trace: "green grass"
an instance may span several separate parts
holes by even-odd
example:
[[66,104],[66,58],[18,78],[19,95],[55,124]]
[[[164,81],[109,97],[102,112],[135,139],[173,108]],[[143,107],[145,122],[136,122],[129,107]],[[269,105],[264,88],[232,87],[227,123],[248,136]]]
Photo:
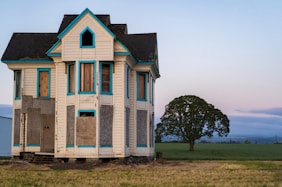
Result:
[[157,143],[156,146],[156,152],[163,152],[163,159],[174,160],[282,160],[282,144],[195,144],[195,152],[189,152],[189,143]]

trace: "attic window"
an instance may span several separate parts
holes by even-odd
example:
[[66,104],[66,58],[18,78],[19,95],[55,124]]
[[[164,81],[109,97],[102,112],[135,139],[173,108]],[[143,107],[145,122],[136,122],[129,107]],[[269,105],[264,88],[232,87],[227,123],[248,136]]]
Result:
[[80,38],[80,47],[83,48],[95,48],[95,35],[93,31],[91,31],[88,27],[81,33]]

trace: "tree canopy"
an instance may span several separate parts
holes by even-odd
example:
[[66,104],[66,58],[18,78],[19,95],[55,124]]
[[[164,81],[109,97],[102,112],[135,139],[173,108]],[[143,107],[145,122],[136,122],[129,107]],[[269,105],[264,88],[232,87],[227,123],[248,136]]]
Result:
[[220,110],[216,108],[211,104],[207,103],[204,99],[193,95],[186,95],[173,99],[165,108],[165,112],[161,118],[161,123],[157,124],[156,132],[156,136],[166,135],[174,135],[182,138],[185,142],[189,142],[190,147],[189,150],[193,152],[194,148],[195,140],[199,139],[204,136],[212,137],[215,132],[220,136],[227,136],[229,132],[229,120],[227,115],[223,114]]

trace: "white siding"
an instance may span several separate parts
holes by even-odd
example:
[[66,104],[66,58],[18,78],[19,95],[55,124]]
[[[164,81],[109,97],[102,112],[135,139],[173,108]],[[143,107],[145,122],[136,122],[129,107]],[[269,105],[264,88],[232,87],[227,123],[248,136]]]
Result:
[[66,104],[67,78],[66,80],[67,75],[65,73],[65,63],[57,63],[56,66],[56,78],[57,76],[56,83],[57,88],[56,97],[56,110],[55,131],[55,156],[62,154],[66,151]]
[[[113,60],[114,40],[110,34],[91,16],[87,14],[62,38],[62,60],[65,61],[79,60],[88,59],[94,59]],[[80,33],[83,32],[86,27],[89,27],[95,34],[95,48],[80,48]]]

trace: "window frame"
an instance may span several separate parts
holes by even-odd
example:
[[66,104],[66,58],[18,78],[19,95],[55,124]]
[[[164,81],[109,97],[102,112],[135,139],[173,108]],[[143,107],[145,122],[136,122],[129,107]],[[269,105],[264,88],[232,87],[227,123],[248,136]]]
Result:
[[[78,64],[78,94],[96,94],[96,62],[95,60],[93,61],[79,61]],[[81,91],[81,64],[93,64],[93,75],[94,73],[93,77],[94,81],[93,79],[93,91]]]
[[[145,101],[146,103],[147,99],[147,89],[148,73],[146,72],[137,72],[136,75],[136,97],[138,101]],[[139,95],[139,75],[144,75],[144,98],[140,98]]]
[[[100,94],[105,95],[111,95],[113,94],[112,89],[113,91],[113,63],[111,62],[100,62],[100,73],[99,71],[100,75]],[[103,90],[103,82],[102,69],[103,65],[106,65],[104,64],[109,65],[110,65],[110,84],[109,86],[110,88],[108,92],[104,91]]]
[[[68,63],[67,66],[67,95],[74,95],[75,93],[76,88],[75,85],[76,81],[74,80],[76,80],[75,75],[76,75],[76,71],[75,62],[71,62],[73,63]],[[70,66],[72,65],[74,66],[73,75],[73,80],[74,78],[73,83],[73,87],[74,89],[72,93],[70,90],[70,82],[71,84],[70,77]]]
[[127,78],[126,82],[127,80],[126,85],[127,83],[126,88],[126,95],[129,100],[130,96],[130,72],[131,70],[129,64],[127,67],[127,71],[126,78]]
[[78,114],[77,112],[78,117],[85,117],[80,115],[82,114],[81,113],[87,112],[92,113],[93,111],[94,116],[85,116],[87,117],[96,117],[96,110],[78,110]]
[[[96,46],[95,41],[96,43],[95,37],[95,33],[88,27],[86,27],[80,34],[80,48],[95,48]],[[83,34],[87,31],[89,31],[92,35],[92,45],[83,45],[83,41],[82,43],[83,39]]]
[[[51,68],[37,68],[37,98],[44,99],[48,99],[50,98],[51,82]],[[40,96],[40,72],[47,72],[48,74],[48,92],[47,96]]]
[[[22,82],[22,71],[20,70],[15,70],[14,72],[15,86],[15,90],[14,99],[16,100],[20,100],[22,95],[22,88],[21,90]],[[18,83],[18,81],[18,73],[20,73],[20,78]],[[19,91],[19,96],[18,94]]]

